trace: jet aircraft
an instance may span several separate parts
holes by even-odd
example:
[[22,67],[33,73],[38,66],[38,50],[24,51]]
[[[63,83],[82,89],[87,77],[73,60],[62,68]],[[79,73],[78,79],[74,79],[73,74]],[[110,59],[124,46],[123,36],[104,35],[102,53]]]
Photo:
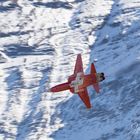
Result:
[[99,93],[100,89],[99,84],[99,82],[103,81],[105,78],[104,73],[97,73],[95,67],[93,63],[91,64],[90,73],[91,74],[84,74],[83,67],[82,58],[80,53],[79,55],[78,53],[76,62],[74,72],[71,76],[68,77],[68,81],[65,83],[60,84],[55,86],[50,89],[51,92],[58,92],[66,90],[70,90],[72,93],[77,94],[78,94],[81,99],[87,108],[91,108],[91,105],[90,100],[88,94],[87,87],[91,85],[93,85],[94,88],[97,93]]

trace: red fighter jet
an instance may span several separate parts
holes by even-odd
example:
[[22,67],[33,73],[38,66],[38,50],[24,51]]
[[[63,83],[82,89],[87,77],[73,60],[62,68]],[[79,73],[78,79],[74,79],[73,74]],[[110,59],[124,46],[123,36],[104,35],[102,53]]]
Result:
[[93,63],[92,62],[91,67],[90,74],[85,75],[83,71],[83,65],[82,61],[81,54],[78,54],[75,66],[74,73],[74,74],[68,77],[68,82],[61,84],[58,85],[51,88],[50,91],[53,92],[58,92],[66,90],[70,90],[73,93],[78,94],[82,101],[83,101],[87,108],[91,108],[91,105],[90,100],[88,94],[87,87],[91,85],[93,85],[93,86],[97,93],[99,93],[99,82],[103,81],[105,79],[104,74],[105,73],[97,73],[95,67]]

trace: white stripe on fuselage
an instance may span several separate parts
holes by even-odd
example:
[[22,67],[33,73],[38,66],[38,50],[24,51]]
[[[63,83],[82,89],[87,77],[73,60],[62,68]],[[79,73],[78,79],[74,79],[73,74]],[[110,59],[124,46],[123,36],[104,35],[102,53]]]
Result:
[[81,72],[77,73],[75,80],[72,81],[70,85],[73,89],[74,87],[74,92],[76,93],[80,91],[78,87],[82,85],[84,80],[83,75],[83,74],[84,73]]

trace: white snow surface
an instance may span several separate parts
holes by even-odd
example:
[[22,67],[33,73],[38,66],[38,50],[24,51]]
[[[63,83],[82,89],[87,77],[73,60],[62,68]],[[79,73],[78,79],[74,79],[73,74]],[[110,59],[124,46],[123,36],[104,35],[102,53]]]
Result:
[[[140,62],[140,0],[62,0],[58,1],[54,0],[19,0],[14,3],[14,1],[8,1],[1,0],[0,5],[0,94],[0,140],[140,140]],[[73,95],[68,91],[57,93],[53,93],[49,92],[49,88],[53,86],[66,81],[68,76],[73,73],[76,57],[81,52],[84,65],[85,73],[89,73],[90,65],[94,61],[98,72],[104,72],[106,76],[106,80],[100,84],[101,88],[100,94],[96,94],[92,87],[88,88],[90,99],[93,108],[88,111],[77,95]]]

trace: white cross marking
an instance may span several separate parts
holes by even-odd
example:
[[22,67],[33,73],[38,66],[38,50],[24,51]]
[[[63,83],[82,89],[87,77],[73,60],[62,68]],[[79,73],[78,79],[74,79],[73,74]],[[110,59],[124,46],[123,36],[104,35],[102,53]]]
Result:
[[79,90],[78,86],[82,85],[83,84],[83,80],[84,80],[82,76],[84,75],[82,74],[84,73],[81,72],[77,73],[76,79],[71,82],[70,86],[74,88],[74,92],[77,92],[75,93],[79,92]]

